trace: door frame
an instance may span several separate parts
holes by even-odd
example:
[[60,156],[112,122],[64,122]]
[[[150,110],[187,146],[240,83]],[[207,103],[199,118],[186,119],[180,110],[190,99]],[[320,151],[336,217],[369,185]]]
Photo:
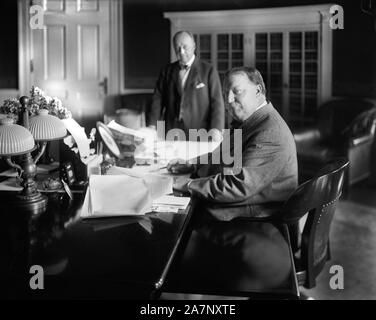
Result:
[[[110,46],[109,45],[110,62],[108,80],[108,92],[107,96],[121,93],[121,69],[123,65],[122,44],[123,39],[121,38],[123,21],[122,20],[122,0],[108,0],[110,3],[109,31],[110,30],[109,40]],[[28,95],[32,84],[31,60],[32,56],[31,35],[31,29],[29,24],[30,18],[29,9],[31,1],[17,0],[18,10],[18,29],[19,27],[18,37],[19,51],[18,49],[19,72],[19,95]]]

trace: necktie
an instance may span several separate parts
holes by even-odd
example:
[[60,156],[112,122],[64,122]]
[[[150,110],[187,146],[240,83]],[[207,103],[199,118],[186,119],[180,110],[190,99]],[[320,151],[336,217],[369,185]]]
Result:
[[181,65],[180,68],[179,73],[179,77],[182,90],[184,87],[185,82],[184,79],[189,67],[188,65]]
[[179,121],[182,121],[184,111],[183,108],[184,90],[185,80],[186,74],[189,68],[189,66],[187,65],[181,65],[180,67],[179,74],[179,78],[182,92],[181,99],[179,114]]

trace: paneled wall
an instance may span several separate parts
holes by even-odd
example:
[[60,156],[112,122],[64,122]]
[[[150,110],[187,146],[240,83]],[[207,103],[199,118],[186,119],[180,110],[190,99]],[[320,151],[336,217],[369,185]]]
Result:
[[0,3],[1,20],[0,18],[0,89],[18,89],[18,33],[17,10],[17,0],[2,0]]

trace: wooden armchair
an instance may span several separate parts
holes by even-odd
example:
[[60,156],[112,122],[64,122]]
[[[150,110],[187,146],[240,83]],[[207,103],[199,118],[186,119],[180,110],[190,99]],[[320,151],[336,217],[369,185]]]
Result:
[[[161,290],[169,292],[238,296],[244,296],[252,298],[292,299],[299,298],[298,285],[302,285],[307,288],[315,287],[315,280],[330,257],[329,242],[329,233],[338,200],[341,194],[348,163],[347,159],[339,158],[328,163],[318,171],[315,177],[299,186],[282,206],[278,215],[265,218],[236,218],[230,221],[213,221],[209,230],[210,236],[206,237],[202,229],[194,229],[187,240],[187,244],[180,248],[181,252],[173,263],[165,285]],[[306,214],[307,218],[302,234],[298,230],[299,223]],[[225,240],[226,246],[216,244],[218,239],[222,244]]]
[[[322,270],[327,260],[330,260],[329,238],[329,234],[337,203],[341,195],[345,176],[345,172],[349,163],[346,159],[337,159],[330,162],[319,171],[314,178],[300,185],[283,206],[279,218],[282,223],[289,225],[291,236],[292,249],[295,254],[295,266],[299,285],[302,285],[307,288],[311,288],[315,286],[315,280]],[[307,213],[307,219],[305,222],[303,232],[300,234],[298,227],[300,221]]]

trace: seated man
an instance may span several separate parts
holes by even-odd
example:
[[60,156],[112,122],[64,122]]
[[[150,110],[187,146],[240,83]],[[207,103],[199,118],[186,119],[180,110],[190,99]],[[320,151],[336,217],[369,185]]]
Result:
[[[213,217],[222,220],[229,220],[238,216],[271,216],[279,206],[281,201],[285,201],[297,186],[297,161],[295,144],[292,133],[285,122],[269,101],[265,99],[266,89],[261,75],[256,69],[245,67],[231,69],[226,75],[224,86],[226,103],[229,112],[234,120],[230,136],[229,148],[226,148],[225,140],[211,155],[212,160],[218,152],[220,159],[218,166],[212,163],[195,165],[189,164],[182,164],[179,160],[171,161],[167,167],[172,173],[189,170],[194,171],[198,178],[189,180],[182,185],[176,185],[175,188],[190,192],[193,196],[203,200]],[[227,153],[233,153],[233,158],[241,157],[241,161],[234,161],[234,163],[241,163],[241,167],[233,167],[232,174],[228,165],[223,163],[223,156]],[[241,129],[241,141],[235,141],[235,129]],[[236,148],[236,144],[241,144],[241,148]]]
[[[194,279],[189,279],[190,283],[196,279],[201,279],[202,283],[218,283],[218,279],[222,279],[218,285],[225,289],[245,290],[280,287],[286,280],[291,271],[288,247],[277,227],[271,223],[251,222],[243,217],[264,217],[276,214],[282,202],[286,200],[297,186],[297,160],[295,144],[292,133],[285,122],[265,96],[265,86],[261,75],[255,68],[241,67],[230,70],[226,75],[224,86],[226,106],[234,120],[231,131],[229,147],[226,151],[225,140],[211,155],[211,163],[194,165],[175,160],[169,163],[168,169],[174,173],[190,170],[198,177],[181,183],[176,183],[175,188],[184,192],[189,192],[194,200],[194,220],[196,224],[185,252],[182,265],[187,274],[194,274]],[[241,166],[229,169],[229,165],[224,164],[223,158],[226,152],[232,152],[234,159],[241,156]],[[241,129],[241,141],[234,140],[236,129]],[[220,155],[219,164],[214,165],[213,160],[219,151]],[[192,264],[192,259],[200,262]],[[235,147],[238,142],[242,148]]]

